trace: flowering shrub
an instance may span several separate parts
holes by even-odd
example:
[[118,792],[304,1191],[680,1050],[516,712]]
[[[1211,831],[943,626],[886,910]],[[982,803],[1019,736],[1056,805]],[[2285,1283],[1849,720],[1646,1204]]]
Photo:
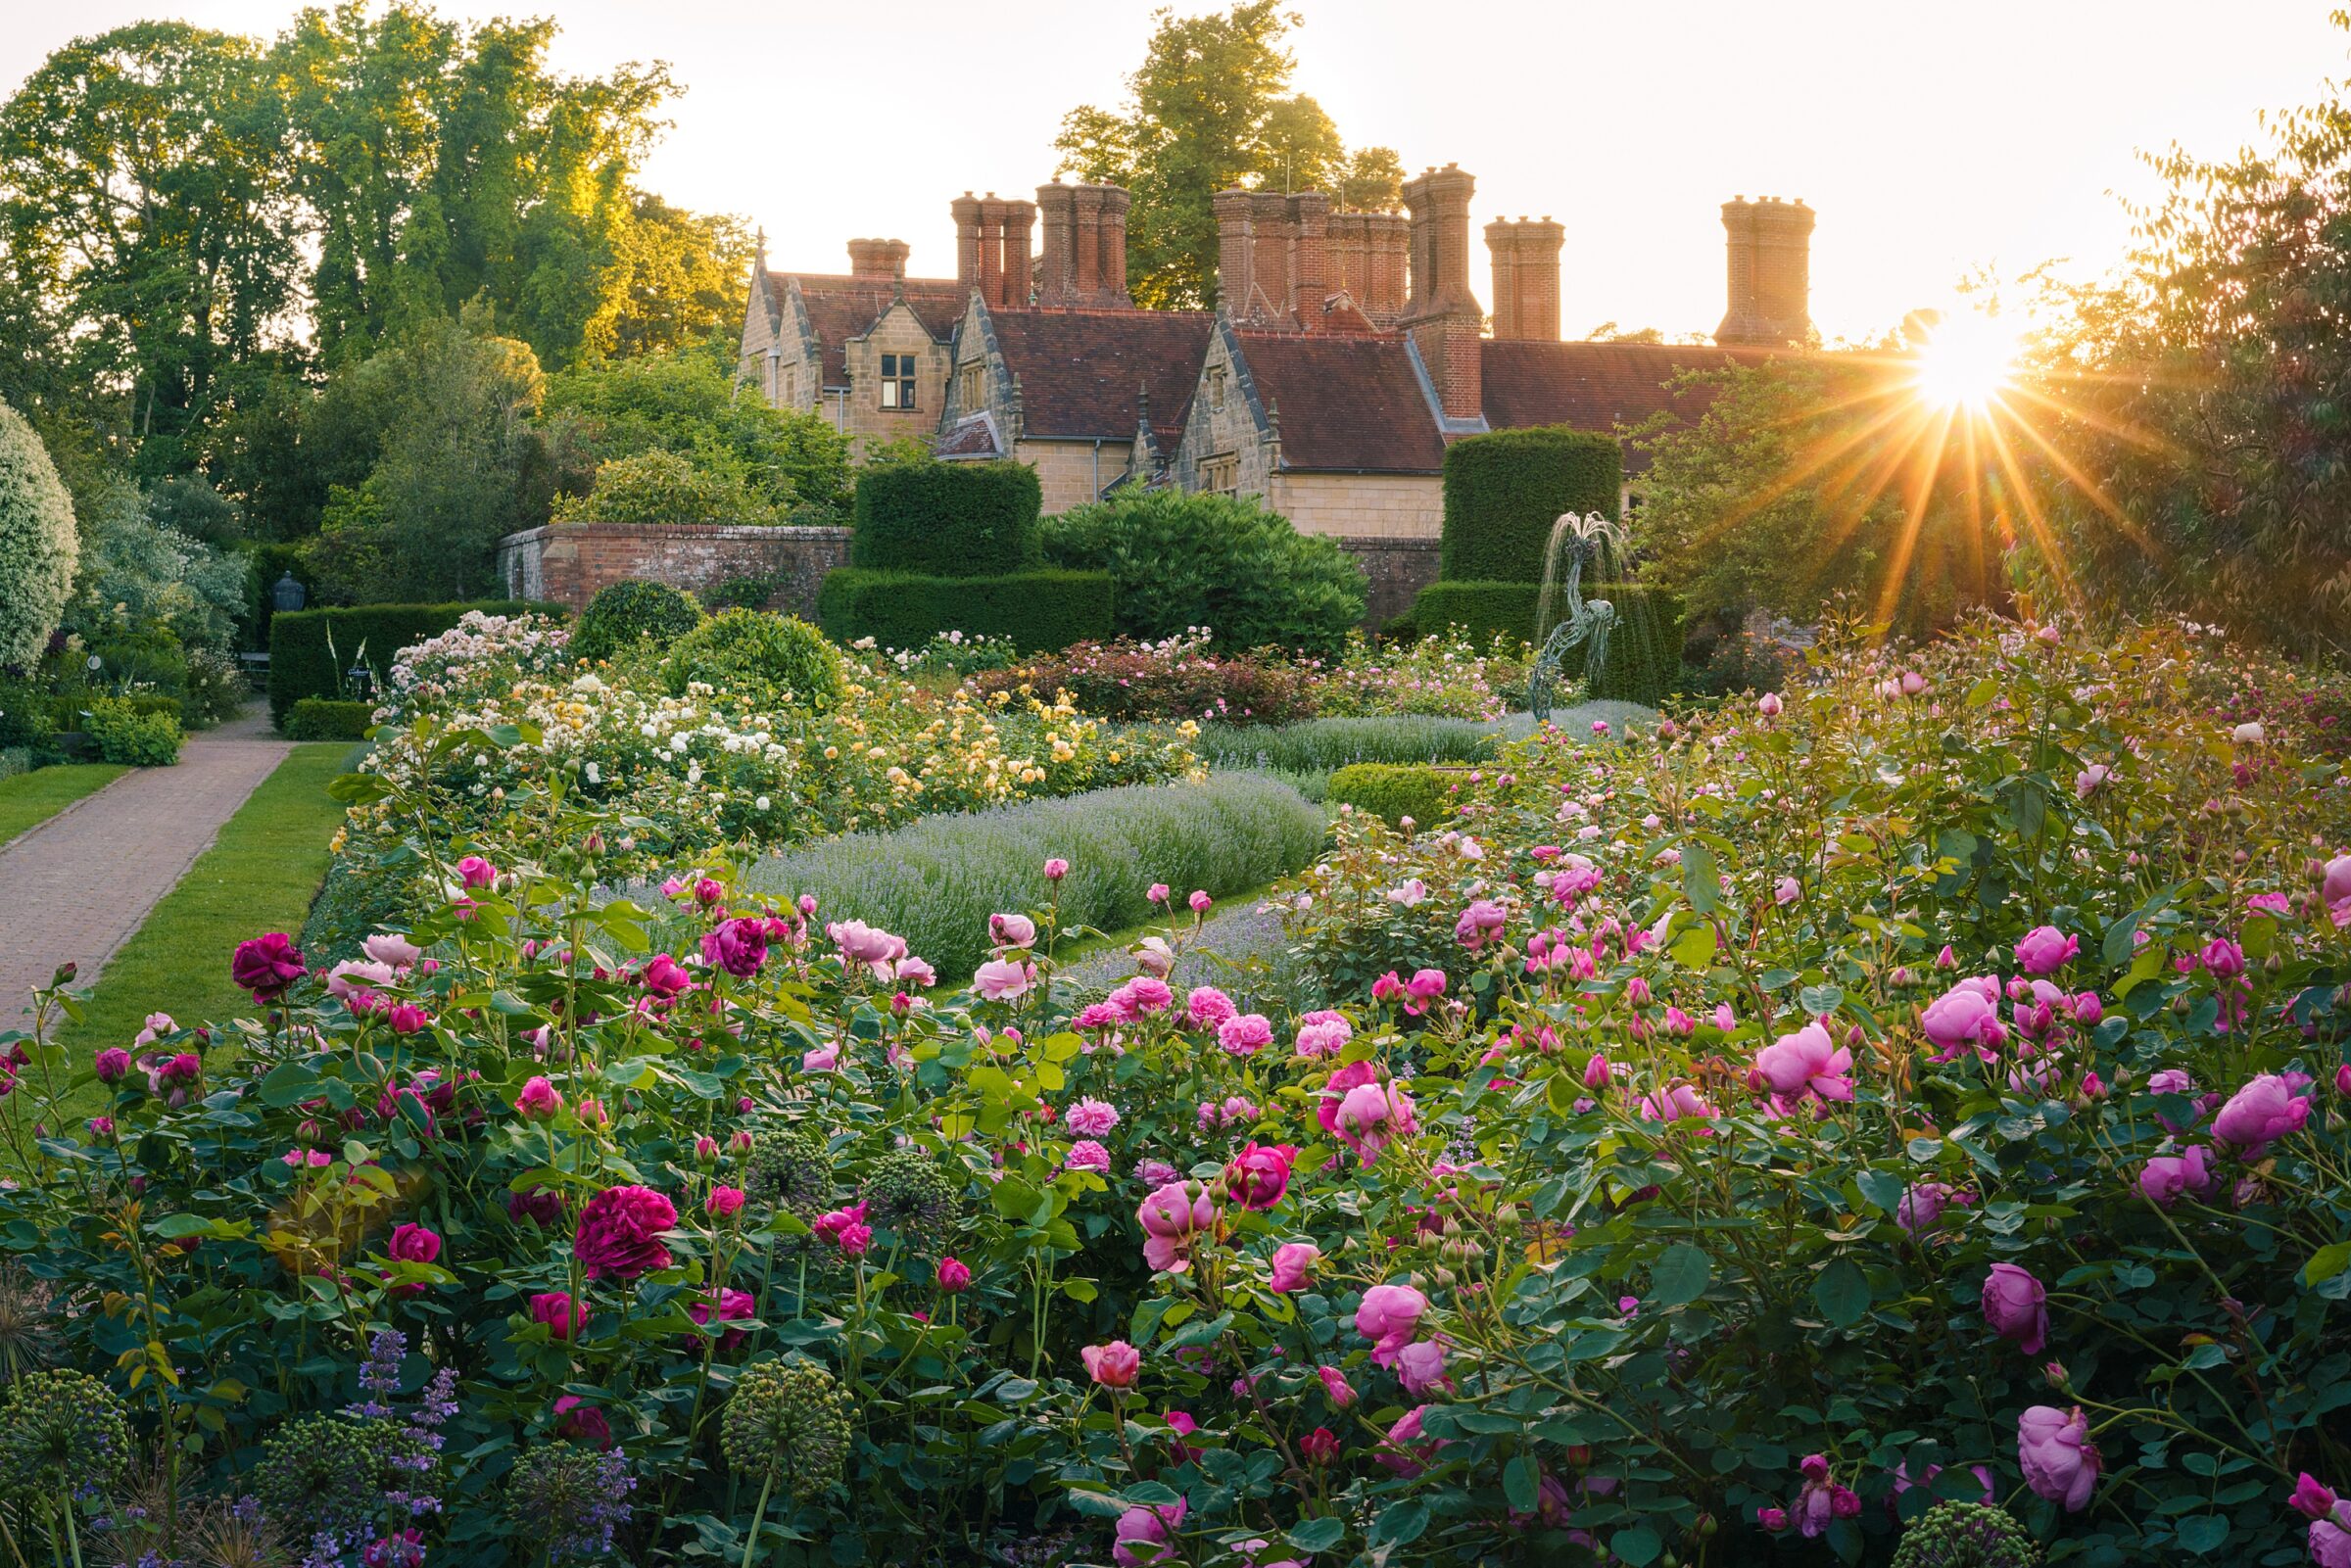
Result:
[[1330,718],[1403,713],[1490,721],[1522,701],[1529,670],[1528,649],[1522,640],[1500,635],[1482,651],[1470,637],[1457,630],[1399,643],[1375,643],[1358,634],[1351,636],[1342,657],[1319,667],[1315,698],[1318,713]]
[[[234,960],[256,1016],[196,1030],[165,1018],[89,1064],[65,1060],[42,1022],[17,1047],[0,1130],[23,1174],[0,1194],[0,1324],[11,1368],[63,1367],[0,1403],[0,1473],[14,1541],[175,1518],[272,1531],[319,1564],[696,1559],[939,1563],[1694,1563],[2028,1561],[2020,1532],[2070,1562],[2339,1560],[2351,1548],[2348,1069],[2339,1000],[2351,960],[2351,807],[2338,767],[2217,728],[2195,689],[2229,649],[2162,629],[2100,649],[1989,625],[1904,659],[1831,645],[1807,687],[1613,746],[1533,739],[1482,774],[1445,830],[1405,838],[1363,819],[1282,902],[1323,997],[1293,1018],[1164,978],[1213,911],[1207,894],[1151,886],[1168,917],[1109,996],[1072,1012],[1052,982],[1068,860],[1039,865],[1030,908],[994,911],[971,988],[949,989],[902,936],[710,866],[662,889],[690,938],[652,947],[650,910],[590,896],[628,823],[584,790],[545,791],[543,850],[503,860],[461,826],[414,839],[434,896],[359,959],[313,974],[283,938],[256,937]],[[396,771],[346,787],[395,820],[433,820],[433,799]],[[523,739],[426,727],[425,742],[495,751]],[[59,1115],[94,1078],[106,1098],[86,1126]]]
[[1214,721],[1234,724],[1279,724],[1313,715],[1309,671],[1268,653],[1224,654],[1213,652],[1206,628],[1194,628],[1159,641],[1079,642],[1066,650],[980,679],[982,690],[1067,694],[1079,711],[1115,719]]
[[1010,668],[1020,660],[1017,647],[1009,638],[985,634],[969,635],[954,630],[937,632],[922,645],[913,649],[880,648],[874,639],[860,639],[852,645],[855,650],[874,656],[888,669],[905,676],[961,676]]

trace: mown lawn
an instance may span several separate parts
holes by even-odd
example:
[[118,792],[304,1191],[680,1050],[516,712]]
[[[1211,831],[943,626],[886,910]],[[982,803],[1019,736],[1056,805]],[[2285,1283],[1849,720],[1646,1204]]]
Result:
[[57,765],[0,780],[0,846],[78,800],[96,791],[127,770],[119,764],[92,763]]
[[148,1013],[165,1010],[186,1024],[230,1017],[252,1010],[251,999],[231,982],[228,964],[236,942],[268,931],[297,932],[327,870],[328,846],[344,811],[326,792],[329,782],[347,770],[353,747],[340,741],[298,745],[221,829],[217,837],[103,971],[83,1005],[84,1017],[59,1036],[79,1061],[110,1045],[128,1045]]

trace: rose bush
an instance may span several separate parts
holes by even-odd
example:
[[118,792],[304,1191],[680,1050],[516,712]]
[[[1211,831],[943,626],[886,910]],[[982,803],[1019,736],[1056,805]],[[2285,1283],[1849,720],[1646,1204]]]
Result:
[[[901,938],[792,897],[750,895],[714,857],[677,868],[663,894],[697,934],[655,952],[650,910],[593,895],[629,825],[587,791],[550,791],[532,854],[456,827],[411,838],[431,898],[364,957],[318,975],[264,937],[236,962],[264,999],[253,1018],[190,1029],[165,1018],[91,1064],[65,1060],[42,1025],[18,1042],[0,1131],[22,1173],[0,1196],[0,1350],[24,1392],[0,1407],[1,1516],[33,1559],[66,1531],[187,1559],[182,1530],[267,1531],[282,1560],[1244,1564],[1886,1562],[1908,1522],[2011,1549],[2003,1506],[2060,1561],[2332,1560],[2350,1546],[2350,1144],[2340,997],[2351,956],[2351,803],[2337,766],[2217,727],[2196,686],[2229,649],[2169,628],[2096,647],[1989,624],[1902,659],[1832,642],[1804,687],[1607,746],[1531,739],[1486,770],[1444,829],[1406,837],[1357,818],[1284,899],[1316,1006],[1278,1015],[1163,977],[1205,924],[1183,892],[1106,997],[1056,984],[1058,861],[988,928],[995,955],[971,991],[947,991]],[[354,781],[355,803],[420,821],[427,787],[393,770]],[[417,744],[499,752],[527,742],[425,721]],[[98,1084],[101,1113],[69,1128],[59,1108]]]

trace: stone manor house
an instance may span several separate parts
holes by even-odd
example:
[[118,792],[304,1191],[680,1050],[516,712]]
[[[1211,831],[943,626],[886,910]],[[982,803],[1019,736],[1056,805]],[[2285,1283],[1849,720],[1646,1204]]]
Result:
[[787,273],[756,262],[739,369],[775,405],[817,412],[862,442],[927,435],[942,459],[1015,458],[1038,469],[1048,512],[1136,485],[1258,496],[1304,530],[1364,542],[1434,540],[1441,521],[1441,464],[1446,442],[1468,433],[1548,423],[1606,431],[1671,407],[1685,418],[1699,411],[1666,390],[1680,371],[1755,358],[1808,341],[1808,246],[1815,214],[1801,202],[1733,200],[1721,209],[1728,239],[1728,308],[1711,347],[1560,340],[1560,223],[1523,218],[1488,222],[1491,315],[1471,286],[1470,174],[1450,164],[1405,183],[1406,214],[1335,212],[1324,193],[1229,190],[1218,195],[1220,307],[1213,314],[1134,308],[1125,282],[1128,192],[1114,186],[1046,184],[1032,201],[966,194],[949,204],[958,235],[955,278],[907,277],[903,240],[851,239],[847,274]]

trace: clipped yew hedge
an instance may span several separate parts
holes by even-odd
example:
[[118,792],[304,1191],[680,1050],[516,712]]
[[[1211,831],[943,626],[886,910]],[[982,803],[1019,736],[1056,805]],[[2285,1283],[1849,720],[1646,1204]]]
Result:
[[1549,426],[1500,431],[1460,440],[1447,450],[1444,460],[1440,578],[1461,581],[1540,582],[1549,534],[1559,515],[1597,512],[1612,520],[1619,516],[1622,485],[1622,450],[1613,435]]
[[855,492],[851,564],[855,567],[965,578],[995,577],[1042,565],[1040,535],[1041,490],[1034,468],[1016,462],[953,463],[931,460],[881,464],[860,473]]
[[1023,654],[1057,650],[1077,642],[1106,639],[1112,633],[1115,596],[1113,580],[1108,573],[1049,569],[981,577],[955,577],[849,567],[829,572],[818,592],[817,616],[827,636],[844,644],[869,637],[885,647],[921,647],[936,633],[952,631],[1008,638]]

